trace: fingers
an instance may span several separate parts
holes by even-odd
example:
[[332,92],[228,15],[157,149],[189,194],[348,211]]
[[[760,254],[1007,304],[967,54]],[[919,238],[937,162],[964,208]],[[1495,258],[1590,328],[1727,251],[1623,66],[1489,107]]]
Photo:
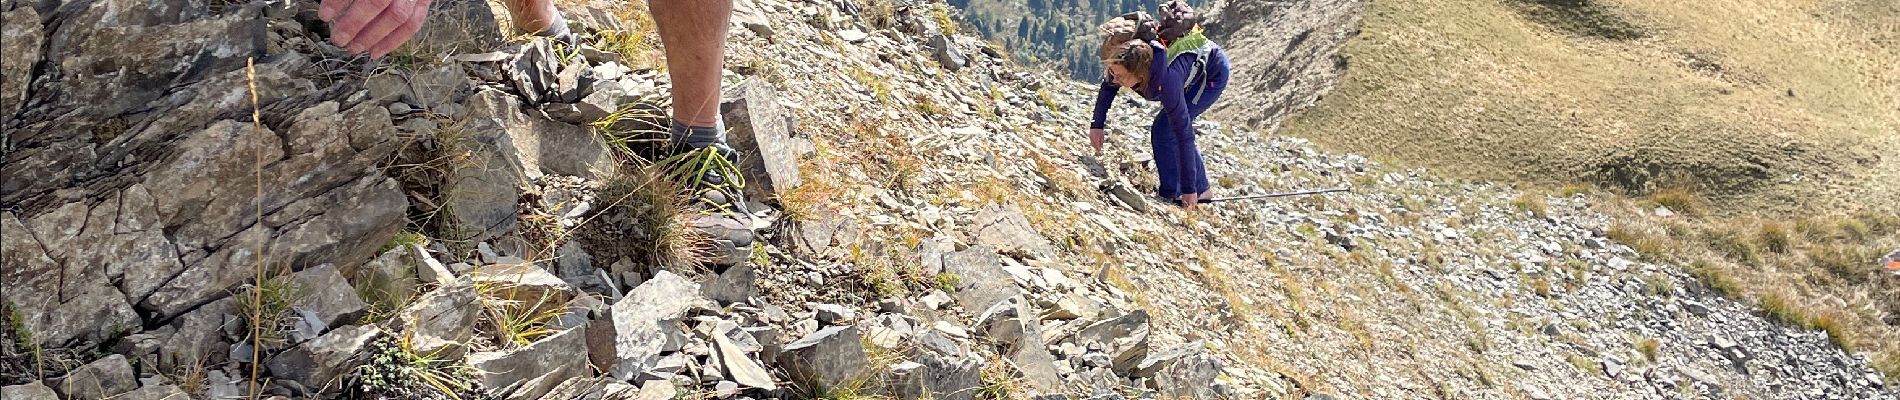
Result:
[[[359,39],[359,35],[374,21],[379,20],[392,4],[393,0],[356,0],[342,11],[332,23],[332,41],[340,47],[351,48]],[[368,39],[381,39],[377,37]]]
[[351,41],[343,47],[351,54],[367,53],[372,46],[380,44],[390,33],[400,26],[403,22],[397,19],[396,13],[392,11],[387,11],[380,14],[352,37]]
[[324,21],[329,22],[334,20],[352,0],[322,0],[319,10],[319,18]]
[[406,3],[413,4],[415,0],[391,0],[392,5],[379,14],[360,31],[356,33],[351,41],[345,48],[353,54],[362,53],[368,53],[374,46],[378,46],[396,30],[408,22],[409,7]]
[[413,37],[417,33],[424,22],[427,13],[431,4],[431,0],[420,0],[409,16],[403,19],[402,25],[392,32],[369,50],[372,58],[380,58],[396,49]]

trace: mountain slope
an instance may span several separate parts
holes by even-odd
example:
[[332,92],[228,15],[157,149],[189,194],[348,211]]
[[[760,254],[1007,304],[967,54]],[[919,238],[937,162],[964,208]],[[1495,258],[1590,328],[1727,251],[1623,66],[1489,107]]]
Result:
[[[1117,106],[1115,147],[1096,161],[1082,137],[1091,87],[1046,76],[1038,83],[965,72],[940,76],[926,65],[913,70],[847,60],[799,70],[866,70],[897,93],[916,87],[923,96],[893,95],[878,102],[879,85],[839,77],[791,86],[803,99],[852,98],[852,105],[802,112],[821,154],[808,173],[859,226],[888,226],[863,237],[900,241],[870,248],[904,248],[904,232],[972,226],[963,219],[994,203],[1018,206],[1042,234],[1064,249],[1056,268],[1124,290],[1156,318],[1159,341],[1202,341],[1231,363],[1224,373],[1237,387],[1283,398],[1323,392],[1363,398],[1513,398],[1541,392],[1553,398],[1694,397],[1839,398],[1892,397],[1862,360],[1830,345],[1824,334],[1777,325],[1704,287],[1680,267],[1635,261],[1640,255],[1604,237],[1610,218],[1590,211],[1591,197],[1523,194],[1507,187],[1444,180],[1423,172],[1390,169],[1354,156],[1323,153],[1297,141],[1210,128],[1203,145],[1219,192],[1238,194],[1338,185],[1354,186],[1358,193],[1284,202],[1222,204],[1193,219],[1142,198],[1140,186],[1152,185],[1141,134],[1150,110],[1127,100]],[[1028,93],[1038,85],[1058,96],[1053,108]],[[1128,188],[1135,194],[1125,200],[1112,194]]]
[[1380,3],[1368,11],[1365,33],[1344,52],[1356,72],[1341,81],[1342,92],[1291,127],[1289,132],[1337,147],[1438,168],[1468,176],[1547,182],[1587,182],[1636,194],[1676,188],[1693,190],[1742,210],[1857,209],[1861,200],[1891,189],[1893,141],[1900,98],[1895,98],[1897,60],[1881,35],[1889,35],[1896,14],[1865,1],[1706,1],[1659,4],[1621,1],[1527,2]]
[[[1363,31],[1342,47],[1336,68],[1311,68],[1310,57],[1284,50],[1297,39],[1338,35],[1308,35],[1299,20],[1228,27],[1216,20],[1214,33],[1243,55],[1235,86],[1240,99],[1280,97],[1315,85],[1298,84],[1305,71],[1346,72],[1324,102],[1282,125],[1286,107],[1243,100],[1216,107],[1218,117],[1313,140],[1326,148],[1356,152],[1397,164],[1426,166],[1460,177],[1528,183],[1539,193],[1570,193],[1592,185],[1624,195],[1598,209],[1613,215],[1615,236],[1642,249],[1646,258],[1697,267],[1705,277],[1737,284],[1736,297],[1777,310],[1783,321],[1827,330],[1847,347],[1870,354],[1890,376],[1900,373],[1899,335],[1900,290],[1878,266],[1881,256],[1900,247],[1899,204],[1889,200],[1900,175],[1900,119],[1892,29],[1900,16],[1887,2],[1849,1],[1738,2],[1715,0],[1666,3],[1620,1],[1380,2],[1366,9]],[[1242,21],[1265,21],[1297,6],[1239,2],[1226,7]]]
[[[729,45],[727,118],[769,230],[748,263],[720,269],[696,264],[700,241],[683,228],[693,211],[678,206],[677,169],[707,158],[657,156],[650,139],[666,85],[639,2],[562,1],[582,34],[580,45],[502,36],[492,8],[470,0],[437,2],[449,16],[397,58],[367,65],[326,46],[308,7],[275,9],[103,0],[94,7],[0,6],[9,27],[39,24],[52,34],[8,30],[7,45],[58,37],[30,70],[0,69],[32,83],[20,110],[6,118],[8,184],[0,196],[7,319],[0,370],[7,395],[233,396],[256,391],[284,396],[582,398],[1412,398],[1895,398],[1863,360],[1830,344],[1824,334],[1770,322],[1751,307],[1714,294],[1678,266],[1647,262],[1608,235],[1609,218],[1592,210],[1593,195],[1543,196],[1320,151],[1305,141],[1204,124],[1202,145],[1222,195],[1346,185],[1354,192],[1302,199],[1214,204],[1193,216],[1147,198],[1153,179],[1140,134],[1153,108],[1124,98],[1114,116],[1115,139],[1104,153],[1088,152],[1083,129],[1094,86],[1014,65],[972,36],[932,34],[920,14],[873,15],[829,2],[739,1]],[[82,34],[251,31],[262,21],[268,36],[140,36],[162,46],[132,53]],[[97,99],[100,82],[139,82],[111,103]],[[252,69],[239,56],[265,52]],[[85,177],[19,182],[18,177]]]

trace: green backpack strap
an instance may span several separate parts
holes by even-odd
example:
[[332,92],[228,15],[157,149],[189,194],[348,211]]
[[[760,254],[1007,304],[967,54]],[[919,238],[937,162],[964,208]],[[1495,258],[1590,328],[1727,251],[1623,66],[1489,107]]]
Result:
[[[1189,75],[1183,84],[1185,90],[1195,85],[1203,85],[1208,75],[1206,71],[1208,63],[1208,51],[1203,50],[1212,43],[1204,36],[1202,28],[1196,27],[1191,33],[1176,40],[1168,45],[1166,57],[1168,64],[1172,64],[1176,57],[1182,54],[1196,54],[1195,65],[1190,70]],[[1200,100],[1200,95],[1206,92],[1206,88],[1201,88],[1189,102],[1197,104]]]
[[1167,50],[1167,61],[1172,62],[1177,55],[1188,52],[1193,52],[1200,49],[1210,41],[1205,37],[1203,29],[1197,27],[1189,34],[1177,39],[1169,44]]

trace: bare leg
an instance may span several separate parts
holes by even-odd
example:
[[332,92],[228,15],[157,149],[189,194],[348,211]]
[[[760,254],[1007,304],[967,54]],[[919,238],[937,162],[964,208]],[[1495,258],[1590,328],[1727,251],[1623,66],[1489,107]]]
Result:
[[736,152],[726,144],[724,128],[720,116],[720,80],[723,68],[725,42],[732,6],[730,0],[649,0],[650,9],[657,26],[672,83],[671,89],[673,122],[668,129],[676,151],[707,151],[724,159],[727,167],[705,170],[691,182],[699,202],[709,214],[695,220],[691,226],[713,237],[711,263],[715,265],[735,265],[747,261],[754,239],[753,222],[737,172],[729,166],[737,157]]
[[674,119],[684,125],[695,127],[715,127],[719,122],[720,80],[723,69],[723,54],[732,5],[730,0],[650,0],[649,5],[663,44],[668,70],[672,80],[673,113]]
[[554,23],[561,22],[558,11],[554,6],[552,0],[505,0],[504,3],[511,15],[513,23],[517,30],[523,33],[538,33],[550,30]]

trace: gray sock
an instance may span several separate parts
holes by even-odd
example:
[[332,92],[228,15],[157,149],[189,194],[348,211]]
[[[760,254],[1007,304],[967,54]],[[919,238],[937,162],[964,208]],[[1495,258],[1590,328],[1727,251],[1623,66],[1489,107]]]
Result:
[[556,11],[549,26],[540,32],[534,33],[538,36],[557,38],[568,36],[571,32],[563,15],[558,11]]
[[687,150],[703,148],[710,146],[726,147],[726,133],[722,121],[715,122],[713,127],[693,127],[685,125],[677,120],[673,120],[669,128],[674,145],[682,150]]

